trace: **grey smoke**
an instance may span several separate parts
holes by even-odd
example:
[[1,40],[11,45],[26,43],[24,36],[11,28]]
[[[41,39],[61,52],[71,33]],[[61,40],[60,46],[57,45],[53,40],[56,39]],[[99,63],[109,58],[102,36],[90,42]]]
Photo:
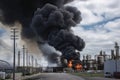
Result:
[[39,44],[39,48],[41,49],[44,54],[43,54],[45,59],[51,64],[59,64],[59,58],[61,55],[61,53],[55,50],[55,48],[50,46],[50,45],[46,43],[44,44]]

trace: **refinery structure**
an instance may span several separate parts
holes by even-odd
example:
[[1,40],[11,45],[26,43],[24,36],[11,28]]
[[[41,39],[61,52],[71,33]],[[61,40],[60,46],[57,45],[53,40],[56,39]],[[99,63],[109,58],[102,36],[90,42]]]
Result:
[[[119,46],[117,42],[116,41],[114,48],[113,50],[112,48],[110,55],[106,54],[104,50],[103,52],[102,49],[99,53],[99,54],[94,55],[94,57],[93,59],[91,55],[85,55],[81,56],[84,58],[82,60],[78,61],[79,60],[74,60],[66,61],[66,64],[58,66],[60,67],[67,68],[65,67],[71,68],[75,69],[73,70],[77,69],[81,71],[84,70],[103,70],[104,68],[104,62],[108,60],[119,60],[120,58],[119,50]],[[17,57],[17,65],[16,63],[17,67],[24,67],[22,66],[27,67],[35,67],[39,68],[37,67],[43,67],[39,64],[38,60],[31,55],[32,56],[28,55],[27,51],[25,54],[24,52],[25,56],[24,54],[25,57],[24,58],[22,54],[19,50],[16,57]],[[25,59],[20,58],[22,57]],[[49,65],[48,66],[49,68]]]
[[[40,65],[38,60],[28,53],[28,51],[24,51],[24,46],[23,45],[23,52],[19,52],[21,51],[18,51],[16,56],[17,57],[16,60],[17,58],[16,68],[15,66],[16,73],[22,73],[22,75],[28,75],[37,73],[48,72],[67,72],[65,71],[70,72],[85,72],[90,70],[94,70],[96,73],[98,70],[105,73],[103,74],[106,75],[106,73],[110,73],[110,76],[114,77],[118,77],[120,72],[120,58],[119,45],[116,41],[113,49],[111,49],[111,53],[109,55],[105,53],[105,51],[100,50],[99,54],[94,55],[94,57],[93,59],[91,55],[85,55],[81,56],[84,58],[82,60],[78,59],[80,60],[71,60],[67,61],[67,60],[62,63],[62,62],[61,60],[61,64],[63,64],[55,67],[54,65],[54,67],[47,65],[49,66],[44,67]],[[5,61],[1,60],[0,61],[1,63],[0,67],[0,71],[6,72],[7,73],[11,73],[13,72],[12,65]],[[23,58],[23,53],[24,52],[24,53],[24,57]]]
[[[72,72],[70,71],[75,72],[85,72],[89,70],[91,70],[98,71],[98,70],[102,72],[106,71],[105,69],[106,69],[105,67],[106,63],[107,63],[112,60],[113,62],[111,62],[111,65],[115,61],[117,60],[119,62],[117,63],[118,69],[117,67],[118,71],[117,71],[119,74],[120,70],[119,72],[120,68],[119,70],[120,65],[118,64],[120,61],[119,46],[117,42],[116,42],[114,46],[114,49],[112,49],[110,55],[106,54],[105,51],[100,51],[99,54],[94,55],[94,58],[92,59],[91,55],[83,55],[83,59],[79,61],[77,60],[72,60],[68,61],[66,65],[64,65],[56,67],[49,67],[51,66],[44,67],[38,66],[37,67],[37,62],[32,63],[36,65],[35,67],[34,65],[34,69],[32,65],[31,67],[27,66],[25,68],[27,72],[27,70],[28,68],[28,71],[35,72],[63,72],[65,71]],[[19,69],[19,71],[23,69],[23,67],[19,65],[17,68]],[[111,70],[111,68],[108,70],[107,71],[107,72],[111,72],[109,70]],[[115,68],[114,66],[115,70],[115,71],[112,73],[116,72],[116,66]],[[20,57],[19,60],[17,61],[20,61]],[[108,65],[107,68],[109,67]],[[111,75],[114,76],[113,74]]]
[[[85,55],[81,56],[84,58],[81,60],[76,60],[64,61],[64,63],[61,63],[65,65],[61,65],[57,67],[58,66],[54,67],[53,66],[53,70],[54,68],[57,73],[57,69],[61,71],[63,71],[65,67],[66,68],[70,68],[74,70],[82,71],[91,70],[104,70],[104,63],[109,60],[120,60],[119,47],[118,43],[115,43],[114,49],[112,49],[110,55],[106,54],[105,51],[100,51],[99,54],[94,55],[94,57],[93,59],[91,55]],[[17,64],[16,68],[19,72],[20,71],[24,68],[26,69],[24,70],[29,69],[27,70],[31,72],[33,70],[34,72],[36,67],[38,70],[36,70],[40,72],[42,71],[42,67],[44,66],[41,66],[36,58],[33,58],[35,57],[31,55],[31,56],[27,54],[29,53],[24,53],[25,55],[25,57],[23,57],[22,52],[18,51],[17,56],[17,62],[16,66]],[[46,68],[50,68],[49,64]],[[66,65],[65,63],[66,61]],[[23,58],[25,59],[22,59]],[[23,64],[20,64],[21,63]],[[32,69],[33,68],[35,69]]]

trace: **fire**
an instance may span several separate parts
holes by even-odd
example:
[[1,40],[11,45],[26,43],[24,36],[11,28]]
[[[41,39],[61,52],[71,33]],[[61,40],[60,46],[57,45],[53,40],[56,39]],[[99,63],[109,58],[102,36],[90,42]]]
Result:
[[70,68],[74,67],[76,71],[77,70],[82,70],[82,65],[79,63],[78,62],[75,66],[73,63],[73,60],[69,60],[68,63],[68,68]]
[[82,69],[82,65],[80,64],[78,64],[75,66],[76,70],[81,70]]
[[72,65],[72,61],[71,59],[68,63],[68,67],[71,68],[72,68],[73,64]]

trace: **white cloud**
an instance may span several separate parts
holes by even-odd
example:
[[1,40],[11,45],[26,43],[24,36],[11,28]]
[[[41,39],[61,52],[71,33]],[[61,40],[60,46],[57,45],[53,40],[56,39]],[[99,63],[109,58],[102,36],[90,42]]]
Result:
[[[116,40],[119,44],[120,46],[120,34],[119,36],[120,30],[120,4],[119,6],[120,0],[93,0],[81,1],[77,0],[73,2],[68,5],[72,5],[76,7],[80,10],[82,14],[81,17],[82,15],[82,20],[81,25],[80,23],[77,27],[73,28],[74,33],[79,36],[83,38],[85,40],[86,44],[86,46],[82,53],[83,54],[97,54],[102,50],[107,52],[107,54],[110,54],[110,50],[113,49],[114,49],[114,42],[116,42]],[[88,27],[86,27],[84,28],[83,25]]]
[[78,27],[77,28],[73,28],[74,33],[79,36],[83,38],[84,39],[86,43],[86,47],[85,48],[81,53],[82,55],[86,54],[84,55],[89,54],[95,55],[96,54],[97,54],[102,50],[107,52],[107,54],[110,54],[110,50],[114,48],[114,42],[117,41],[118,41],[116,37],[117,36],[114,36],[110,34],[106,33],[108,32],[104,33],[106,32],[102,32],[91,30],[86,30],[82,28]]
[[114,21],[109,21],[108,23],[104,25],[104,28],[113,32],[117,32],[115,33],[120,32],[120,19],[118,19]]
[[104,20],[109,20],[113,18],[118,17],[120,14],[120,4],[119,6],[120,0],[108,0],[110,1],[106,0],[91,0],[83,1],[75,0],[75,1],[67,5],[71,5],[76,7],[81,11],[83,20],[82,20],[81,24],[84,25],[89,25],[95,23],[100,22]]

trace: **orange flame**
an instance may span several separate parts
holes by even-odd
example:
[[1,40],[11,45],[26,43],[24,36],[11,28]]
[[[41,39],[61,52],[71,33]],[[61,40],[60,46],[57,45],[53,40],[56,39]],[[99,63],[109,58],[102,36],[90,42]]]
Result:
[[68,67],[71,68],[72,68],[73,64],[72,65],[72,61],[71,59],[68,63]]
[[80,64],[78,64],[75,66],[76,70],[81,70],[82,69],[82,65]]

